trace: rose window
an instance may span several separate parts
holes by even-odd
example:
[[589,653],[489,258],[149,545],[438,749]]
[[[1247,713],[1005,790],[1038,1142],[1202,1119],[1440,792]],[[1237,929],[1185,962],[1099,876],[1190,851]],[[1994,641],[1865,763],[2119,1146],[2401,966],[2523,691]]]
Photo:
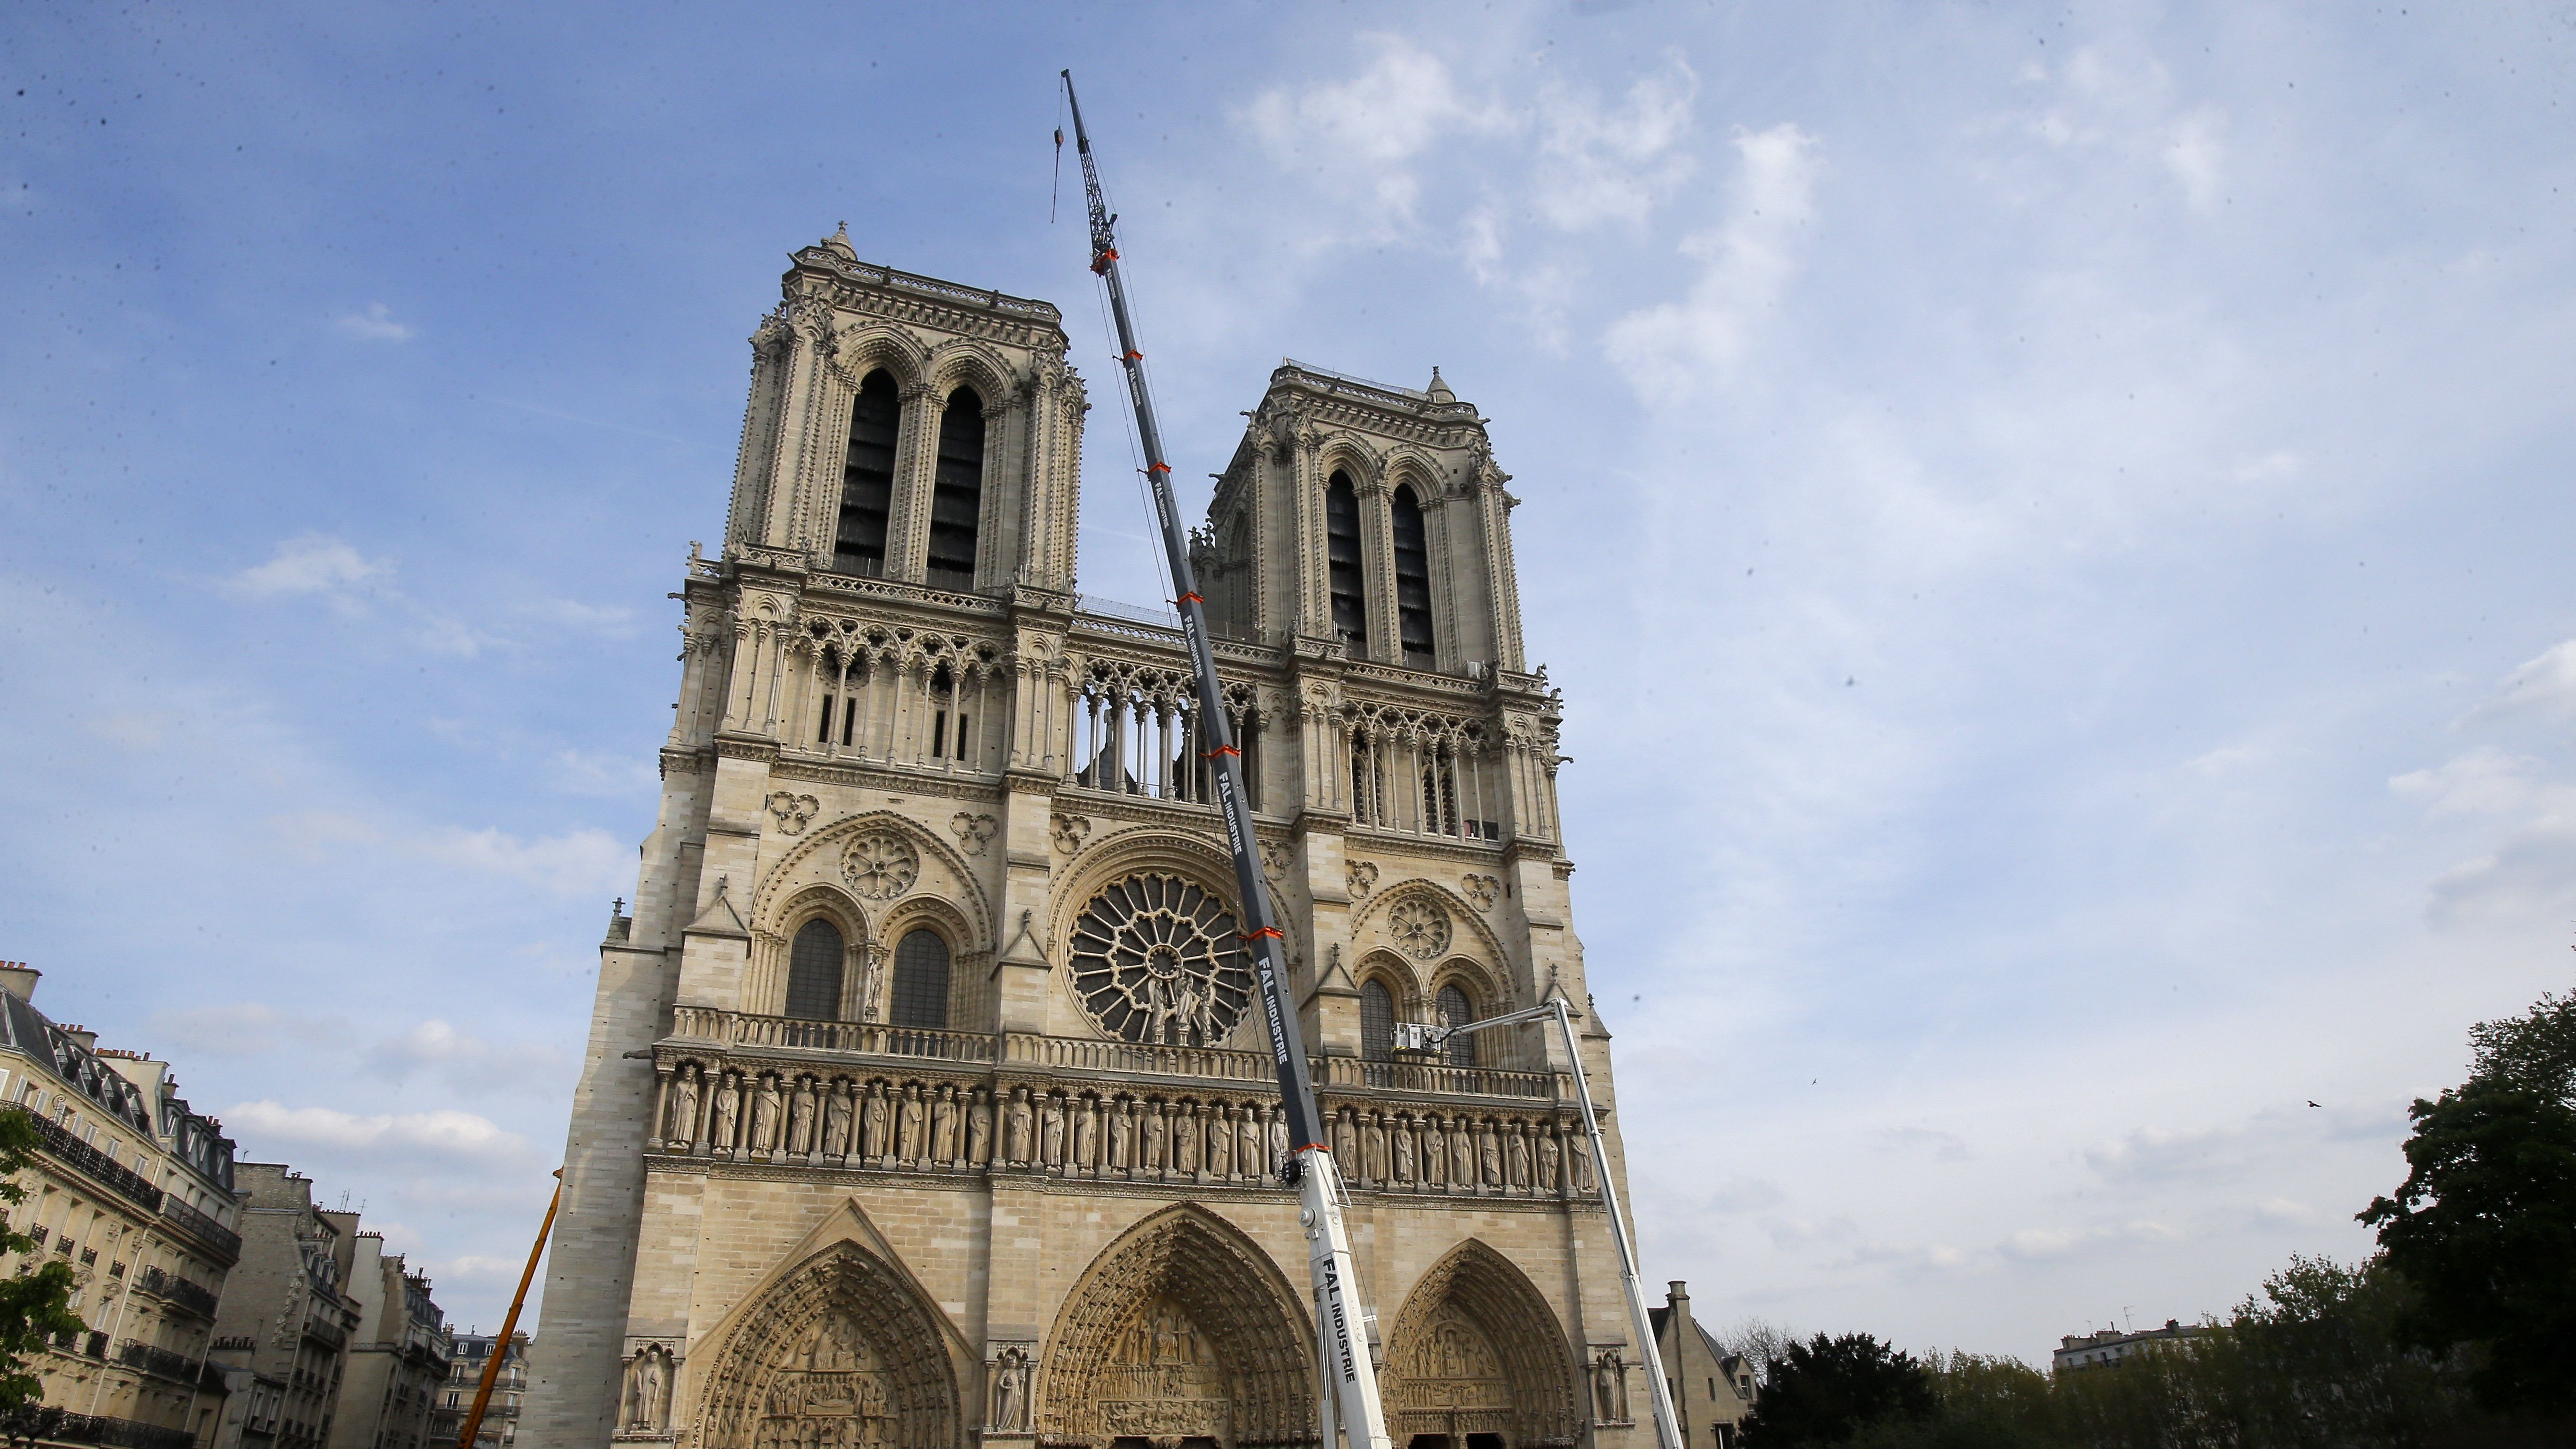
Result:
[[858,894],[871,900],[888,901],[908,890],[918,878],[920,861],[914,845],[892,833],[878,832],[862,836],[850,845],[843,858],[843,873]]
[[1243,951],[1236,918],[1220,901],[1192,883],[1168,874],[1132,875],[1106,888],[1085,906],[1071,933],[1073,987],[1089,1013],[1111,1035],[1137,1043],[1213,1046],[1227,1039],[1248,1010],[1254,988],[1249,958]]
[[1435,904],[1417,897],[1399,902],[1389,911],[1388,932],[1397,945],[1417,958],[1428,958],[1445,949],[1451,938],[1451,925],[1447,911]]

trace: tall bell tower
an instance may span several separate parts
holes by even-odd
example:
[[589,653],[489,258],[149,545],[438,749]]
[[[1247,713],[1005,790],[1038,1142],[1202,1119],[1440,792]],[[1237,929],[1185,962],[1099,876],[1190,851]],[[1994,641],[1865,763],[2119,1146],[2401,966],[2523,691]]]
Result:
[[[1285,1141],[1180,634],[1167,610],[1080,595],[1074,577],[1083,392],[1054,306],[861,262],[839,234],[794,254],[778,306],[754,330],[749,403],[722,549],[687,563],[678,704],[632,915],[611,921],[572,1129],[525,1423],[548,1448],[626,1441],[738,1449],[1267,1449],[1316,1441],[1298,1202],[1274,1177]],[[1481,417],[1443,383],[1396,389],[1289,362],[1273,372],[1194,543],[1328,1133],[1347,1180],[1365,1294],[1379,1315],[1386,1403],[1407,1449],[1627,1449],[1634,1358],[1597,1191],[1601,1173],[1579,1133],[1563,1051],[1533,1027],[1456,1039],[1438,1060],[1396,1054],[1395,1021],[1480,1018],[1561,994],[1585,1010],[1585,1068],[1608,1089],[1608,1038],[1590,1018],[1556,807],[1558,697],[1523,661],[1505,489]]]

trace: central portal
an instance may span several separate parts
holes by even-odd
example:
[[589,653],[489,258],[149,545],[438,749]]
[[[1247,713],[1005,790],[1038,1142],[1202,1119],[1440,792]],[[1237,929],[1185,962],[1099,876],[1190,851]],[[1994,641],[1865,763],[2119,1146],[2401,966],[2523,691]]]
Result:
[[1236,1229],[1193,1205],[1155,1213],[1105,1250],[1067,1300],[1052,1336],[1040,1411],[1043,1442],[1068,1449],[1265,1449],[1313,1445],[1315,1438],[1311,1358],[1302,1317],[1277,1269]]

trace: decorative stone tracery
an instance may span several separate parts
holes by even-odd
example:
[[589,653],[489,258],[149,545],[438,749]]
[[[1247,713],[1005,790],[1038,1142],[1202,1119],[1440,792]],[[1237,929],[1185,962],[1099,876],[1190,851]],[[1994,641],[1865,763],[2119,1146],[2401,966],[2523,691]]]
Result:
[[1446,1435],[1452,1445],[1471,1443],[1468,1435],[1500,1435],[1509,1449],[1566,1449],[1575,1442],[1580,1418],[1576,1364],[1546,1301],[1519,1268],[1481,1241],[1470,1239],[1444,1257],[1419,1279],[1396,1320],[1382,1377],[1390,1428],[1399,1444],[1418,1434]]
[[1116,881],[1092,897],[1075,923],[1070,957],[1073,989],[1105,1032],[1129,1041],[1186,1046],[1217,1046],[1231,1036],[1249,1006],[1254,984],[1234,916],[1224,903],[1195,884],[1177,875],[1147,872]]
[[700,1396],[696,1443],[706,1449],[950,1449],[963,1443],[959,1389],[941,1323],[907,1278],[867,1249],[845,1239],[793,1269],[733,1329]]
[[1037,1422],[1043,1444],[1103,1449],[1119,1438],[1208,1439],[1227,1449],[1312,1445],[1316,1440],[1309,1338],[1312,1332],[1279,1270],[1238,1230],[1198,1207],[1183,1204],[1148,1218],[1102,1253],[1068,1297],[1051,1334]]

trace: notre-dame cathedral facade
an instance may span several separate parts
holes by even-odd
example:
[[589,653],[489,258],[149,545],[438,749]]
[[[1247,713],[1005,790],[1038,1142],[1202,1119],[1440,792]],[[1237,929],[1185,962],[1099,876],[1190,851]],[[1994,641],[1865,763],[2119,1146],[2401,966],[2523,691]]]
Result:
[[[1296,1197],[1274,1175],[1286,1142],[1197,733],[1187,659],[1170,616],[1075,592],[1080,445],[1087,404],[1055,306],[861,263],[843,235],[800,251],[752,341],[749,402],[722,548],[688,560],[680,685],[634,906],[607,933],[523,1425],[537,1449],[666,1442],[705,1449],[1253,1449],[1316,1443],[1313,1315]],[[1478,1018],[1562,994],[1584,1011],[1586,1067],[1608,1106],[1608,1039],[1589,1012],[1556,801],[1557,700],[1523,658],[1506,489],[1477,411],[1447,390],[1386,387],[1290,363],[1272,373],[1193,545],[1333,1152],[1351,1186],[1351,1223],[1397,1445],[1416,1449],[1626,1449],[1645,1393],[1561,1046],[1535,1025],[1459,1039],[1436,1061],[1390,1051],[1395,1021]]]

